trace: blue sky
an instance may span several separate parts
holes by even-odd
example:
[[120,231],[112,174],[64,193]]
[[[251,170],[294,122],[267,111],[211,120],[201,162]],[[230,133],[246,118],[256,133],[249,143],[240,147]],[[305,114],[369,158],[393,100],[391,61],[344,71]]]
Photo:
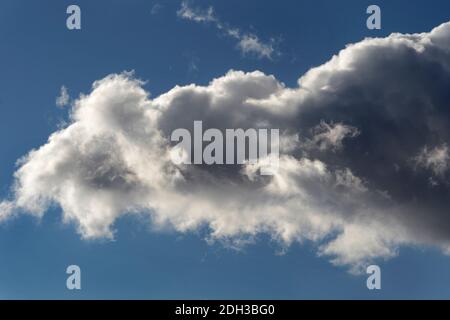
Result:
[[[345,46],[369,36],[386,36],[393,32],[411,33],[428,31],[449,19],[450,5],[449,1],[376,1],[382,10],[382,31],[371,31],[366,28],[366,9],[373,1],[255,1],[192,1],[192,5],[204,8],[213,5],[219,19],[241,30],[254,33],[263,41],[278,39],[276,48],[281,53],[272,60],[243,55],[236,47],[236,41],[225,36],[210,25],[190,22],[177,17],[180,1],[29,1],[5,0],[0,3],[0,147],[0,194],[3,198],[9,195],[17,160],[46,142],[48,137],[67,116],[67,110],[55,107],[55,99],[62,85],[67,87],[72,97],[89,92],[92,82],[112,73],[135,69],[137,77],[147,81],[144,87],[155,97],[177,85],[195,83],[204,85],[231,69],[247,71],[259,70],[273,75],[288,86],[295,86],[297,79],[312,67],[324,63]],[[220,244],[206,244],[203,231],[185,234],[152,231],[140,218],[125,215],[115,223],[115,240],[82,240],[73,225],[62,223],[60,209],[55,206],[40,220],[23,214],[0,225],[0,299],[80,298],[189,299],[284,299],[335,298],[339,299],[450,298],[450,259],[434,249],[402,248],[398,257],[378,262],[382,269],[382,291],[369,291],[366,287],[366,277],[349,274],[345,267],[334,267],[326,258],[318,257],[311,244],[294,244],[281,256],[278,244],[262,234],[254,244],[239,251],[228,249]],[[82,272],[82,291],[68,291],[65,286],[65,268],[71,264],[80,265]],[[70,31],[65,28],[66,7],[74,2],[82,9],[82,31]],[[160,4],[159,10],[152,15],[152,7]]]

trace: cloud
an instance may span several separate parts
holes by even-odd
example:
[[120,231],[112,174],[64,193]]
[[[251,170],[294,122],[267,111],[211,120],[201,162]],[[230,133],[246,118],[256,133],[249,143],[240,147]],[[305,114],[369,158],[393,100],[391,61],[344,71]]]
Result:
[[67,88],[64,86],[62,86],[60,90],[60,94],[56,99],[56,105],[59,107],[63,107],[69,104],[70,98]]
[[[207,228],[209,241],[221,241],[236,245],[256,240],[259,234],[266,233],[286,247],[295,242],[309,242],[315,246],[319,255],[328,257],[335,265],[346,265],[355,273],[374,260],[395,257],[402,246],[435,246],[445,252],[450,252],[449,184],[431,186],[428,179],[444,172],[447,163],[446,148],[450,140],[449,94],[450,78],[450,23],[446,23],[428,33],[414,34],[393,34],[385,38],[367,39],[348,46],[324,64],[310,70],[299,79],[297,87],[289,88],[273,76],[258,72],[231,71],[205,85],[177,86],[152,100],[141,82],[130,73],[113,74],[95,82],[90,93],[81,96],[73,104],[68,125],[52,134],[46,144],[32,151],[22,159],[16,172],[12,198],[0,204],[0,218],[4,219],[18,212],[26,212],[41,217],[52,204],[61,207],[64,221],[74,223],[83,238],[114,237],[114,221],[125,215],[148,215],[154,228],[171,228],[181,233]],[[263,163],[231,166],[175,165],[170,161],[171,143],[169,137],[174,128],[192,129],[194,120],[203,120],[203,128],[279,128],[281,141],[279,170],[272,176],[262,176],[257,173]],[[415,158],[426,170],[419,170],[410,163]],[[316,147],[304,147],[307,141]]]
[[259,57],[263,57],[271,59],[274,53],[273,40],[270,44],[262,43],[256,35],[251,34],[247,34],[239,37],[238,48],[245,54],[250,54],[255,53]]
[[307,148],[310,147],[318,147],[321,151],[328,150],[334,150],[334,151],[342,149],[343,145],[343,140],[346,138],[353,138],[361,134],[357,128],[340,123],[334,124],[328,124],[322,120],[321,123],[313,128],[314,137],[309,141],[303,147]]
[[153,4],[153,5],[151,9],[151,14],[154,15],[158,14],[161,10],[163,8],[162,4],[158,3],[157,3]]
[[5,220],[11,216],[14,212],[14,208],[15,206],[13,202],[7,201],[2,201],[4,202],[0,202],[0,222],[4,221]]
[[213,7],[209,7],[208,9],[204,10],[196,8],[192,8],[187,1],[182,1],[180,9],[177,11],[177,15],[182,18],[188,20],[198,23],[211,23],[219,30],[223,32],[227,36],[236,40],[237,42],[237,48],[245,55],[253,55],[259,58],[265,58],[270,60],[275,56],[279,54],[275,47],[275,39],[270,39],[270,41],[266,43],[260,40],[258,36],[252,33],[243,33],[240,29],[228,26],[230,25],[224,23],[215,15]]
[[442,145],[429,150],[427,146],[424,147],[419,154],[415,159],[417,165],[430,170],[437,176],[444,176],[447,171],[450,167],[450,157],[448,147],[445,143]]
[[194,9],[189,6],[188,2],[184,1],[181,4],[181,8],[177,11],[177,15],[182,18],[196,22],[213,22],[221,24],[220,23],[220,22],[214,15],[214,11],[212,7],[210,7],[206,10],[203,11],[198,9]]

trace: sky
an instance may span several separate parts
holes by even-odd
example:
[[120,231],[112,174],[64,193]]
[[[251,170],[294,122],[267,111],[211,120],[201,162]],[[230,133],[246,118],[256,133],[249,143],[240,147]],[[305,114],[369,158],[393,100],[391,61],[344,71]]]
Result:
[[[200,93],[189,87],[184,91],[170,91],[176,86],[182,87],[194,83],[216,97],[215,87],[208,87],[212,80],[222,77],[244,81],[237,88],[220,83],[216,86],[236,98],[243,95],[267,97],[258,90],[272,90],[276,97],[290,94],[284,88],[298,88],[297,80],[312,68],[321,66],[349,44],[361,42],[368,37],[386,37],[393,33],[423,33],[449,21],[450,3],[446,1],[401,0],[389,1],[236,1],[95,1],[5,0],[0,3],[0,199],[13,202],[14,214],[0,222],[0,299],[450,299],[450,257],[442,253],[444,246],[448,251],[448,223],[445,219],[448,191],[447,158],[440,158],[450,136],[442,128],[442,140],[425,140],[422,145],[409,145],[421,140],[423,123],[415,120],[426,100],[432,105],[435,127],[446,126],[439,119],[448,115],[439,108],[450,100],[444,91],[449,78],[448,65],[442,62],[448,56],[448,33],[435,37],[438,47],[424,50],[431,60],[419,56],[410,59],[410,51],[401,49],[389,51],[389,44],[380,44],[379,54],[361,46],[359,55],[349,55],[357,61],[354,78],[332,69],[331,75],[310,76],[301,85],[314,87],[318,81],[336,81],[342,109],[333,112],[323,91],[303,103],[306,108],[323,107],[323,114],[311,111],[297,123],[314,129],[322,116],[330,118],[331,124],[352,122],[340,127],[362,132],[358,143],[335,147],[344,151],[322,155],[316,149],[307,154],[329,165],[340,164],[352,169],[350,193],[359,188],[356,172],[369,181],[370,195],[355,193],[364,202],[350,205],[369,207],[376,217],[359,224],[349,223],[343,212],[351,206],[326,185],[319,185],[341,211],[331,214],[347,232],[371,223],[382,229],[373,242],[367,240],[366,251],[343,240],[322,250],[317,248],[338,231],[320,226],[290,235],[255,225],[250,237],[240,230],[246,226],[226,227],[235,216],[223,214],[224,222],[209,212],[231,203],[239,205],[244,201],[232,192],[221,194],[221,200],[205,204],[207,215],[198,218],[185,207],[189,220],[168,214],[179,209],[167,205],[179,195],[172,188],[155,200],[160,213],[154,219],[143,213],[115,214],[134,201],[140,205],[143,197],[150,197],[140,189],[134,194],[113,190],[111,200],[97,205],[113,216],[95,216],[95,224],[83,215],[84,202],[94,201],[88,194],[74,191],[74,199],[62,195],[71,182],[77,187],[88,157],[80,157],[80,167],[66,160],[71,176],[51,175],[45,165],[60,157],[64,147],[91,139],[90,133],[64,131],[72,124],[81,123],[94,130],[108,125],[108,134],[114,135],[123,125],[96,119],[110,113],[102,108],[109,103],[134,101],[176,111],[162,111],[157,124],[164,131],[190,115],[183,98],[202,102]],[[414,167],[398,176],[372,176],[388,160],[399,159],[388,142],[396,138],[402,143],[400,151],[421,150],[414,159],[417,167],[424,167],[423,176],[414,177]],[[355,79],[362,79],[372,103],[399,104],[392,118],[405,125],[392,127],[383,116],[371,111],[373,124],[353,107],[360,98]],[[385,204],[371,187],[392,192],[395,204],[414,198],[423,211],[407,216],[395,206],[393,223],[381,212]],[[367,290],[367,274],[354,271],[369,262],[378,264],[382,271],[382,290]],[[67,30],[66,25],[66,7],[76,3],[82,10],[82,30]],[[80,266],[82,274],[82,290],[66,289],[66,267],[73,264]],[[372,4],[380,5],[382,15],[382,30],[368,30],[366,8]],[[272,124],[295,128],[283,115],[253,112],[244,117],[263,117]],[[32,150],[48,144],[49,135],[60,130],[67,134],[41,155],[25,157]],[[34,193],[47,195],[55,190],[56,200],[44,205],[42,213],[28,214],[36,205]],[[251,214],[260,209],[259,204],[250,204],[257,196],[249,192],[248,222],[268,217]],[[370,143],[376,158],[360,163],[355,155]],[[297,169],[322,174],[314,162],[287,163]],[[366,134],[374,126],[383,132],[378,138],[387,143],[381,154],[375,140]],[[418,91],[416,83],[425,85],[425,98],[403,99],[403,92]],[[156,165],[141,182],[158,176],[159,160],[152,158]],[[203,204],[203,199],[197,193],[186,200],[194,206]],[[226,74],[230,70],[249,72],[258,71],[274,77],[269,79],[261,74]],[[55,103],[64,85],[70,101]],[[211,111],[207,115],[231,123],[226,114]],[[385,94],[397,82],[401,97]],[[16,196],[11,188],[18,180],[24,187]],[[343,171],[330,169],[329,179],[338,179]],[[93,156],[102,147],[110,151],[107,145],[93,145]],[[143,92],[151,99],[166,93],[166,99],[146,100]],[[424,180],[437,185],[434,189],[422,186]],[[382,76],[390,70],[395,73],[394,80]],[[193,190],[203,193],[202,185],[194,185]],[[411,105],[412,111],[403,112],[403,105]],[[99,112],[90,113],[89,108],[97,105]],[[326,209],[322,202],[313,209]],[[401,129],[410,133],[406,141]],[[423,228],[423,236],[412,237]],[[320,217],[328,228],[327,216]],[[168,218],[160,226],[157,219]],[[440,62],[447,73],[436,67]],[[20,172],[19,166],[31,164]],[[252,242],[241,246],[239,240]],[[102,80],[95,89],[92,83]],[[139,119],[132,123],[139,128]]]

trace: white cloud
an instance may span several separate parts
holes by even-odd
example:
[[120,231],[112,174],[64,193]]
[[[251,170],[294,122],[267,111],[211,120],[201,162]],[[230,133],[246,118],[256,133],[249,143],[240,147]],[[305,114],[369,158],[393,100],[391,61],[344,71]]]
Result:
[[[409,35],[395,34],[383,39],[368,39],[347,47],[325,64],[312,69],[299,79],[299,87],[288,88],[274,77],[258,71],[248,73],[233,71],[204,85],[177,86],[153,100],[131,73],[114,74],[95,82],[91,92],[74,101],[69,124],[51,135],[46,143],[23,158],[15,174],[14,197],[0,204],[0,220],[23,210],[40,218],[53,203],[61,207],[65,221],[74,223],[84,238],[114,237],[114,221],[126,214],[148,214],[156,228],[170,227],[180,232],[194,231],[203,226],[211,230],[207,240],[229,242],[239,245],[261,233],[267,233],[286,246],[294,242],[310,241],[317,246],[318,254],[331,257],[332,263],[349,266],[355,272],[374,259],[394,257],[403,245],[433,245],[450,252],[450,220],[448,216],[448,186],[440,193],[428,192],[429,185],[410,165],[411,160],[432,138],[447,142],[450,135],[447,86],[450,82],[450,41],[450,22],[428,33]],[[170,160],[170,133],[177,128],[191,129],[194,120],[202,120],[205,128],[280,128],[282,144],[279,169],[271,178],[257,175],[258,165],[212,167],[188,165],[175,166]],[[447,158],[442,147],[429,151],[421,163],[440,173]],[[301,142],[309,139],[319,147],[303,150]]]
[[443,176],[447,171],[450,167],[450,156],[448,147],[445,143],[443,145],[433,148],[430,151],[426,145],[417,157],[415,157],[416,164],[422,167],[430,170],[437,176]]
[[191,7],[187,1],[183,1],[181,4],[181,8],[177,11],[177,15],[181,18],[199,23],[212,23],[218,30],[223,31],[225,35],[236,40],[237,40],[237,48],[245,55],[254,55],[259,58],[272,59],[274,56],[279,54],[275,47],[275,40],[273,39],[266,43],[260,40],[258,36],[252,33],[243,33],[240,29],[228,26],[228,24],[222,22],[214,13],[213,7],[203,10]]
[[162,4],[158,3],[156,3],[152,6],[151,10],[151,14],[154,15],[158,14],[163,7]]
[[1,222],[5,220],[11,216],[14,213],[15,205],[13,202],[9,201],[2,201],[4,202],[0,202],[0,222]]
[[357,128],[340,123],[333,124],[329,124],[321,120],[321,123],[314,128],[313,131],[314,135],[312,139],[305,144],[304,147],[316,147],[323,151],[326,150],[331,150],[336,151],[342,149],[343,145],[343,140],[346,138],[353,138],[361,134]]
[[254,53],[261,57],[268,58],[266,59],[271,59],[274,53],[273,43],[262,43],[258,37],[252,34],[248,35],[244,35],[241,37],[239,37],[239,41],[238,46],[244,54],[249,54]]
[[70,100],[70,96],[69,96],[67,88],[64,86],[62,86],[60,90],[60,94],[59,95],[56,99],[56,105],[59,107],[63,107],[68,105]]
[[190,20],[197,22],[213,22],[220,23],[218,19],[214,16],[214,11],[212,7],[210,7],[206,10],[202,11],[197,9],[194,9],[189,6],[188,2],[184,1],[181,4],[181,8],[177,11],[177,15],[185,19]]

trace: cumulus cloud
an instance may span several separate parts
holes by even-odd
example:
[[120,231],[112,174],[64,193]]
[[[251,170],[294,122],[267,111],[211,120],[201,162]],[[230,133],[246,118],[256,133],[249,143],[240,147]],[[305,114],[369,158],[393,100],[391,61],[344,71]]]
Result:
[[[84,238],[114,237],[114,223],[120,216],[137,214],[150,216],[153,226],[187,232],[206,227],[209,231],[208,240],[239,244],[254,240],[261,233],[268,234],[285,246],[295,242],[315,244],[319,255],[329,257],[334,264],[347,266],[355,272],[373,260],[395,257],[402,246],[434,246],[450,252],[449,184],[441,184],[432,188],[429,183],[430,176],[441,173],[448,162],[450,82],[450,23],[446,23],[428,33],[414,34],[393,34],[386,38],[368,39],[348,46],[326,63],[310,70],[299,79],[297,88],[289,88],[272,76],[258,71],[247,73],[233,70],[205,85],[178,86],[153,99],[132,73],[113,74],[94,83],[91,92],[73,102],[69,124],[49,137],[48,142],[22,158],[15,174],[13,197],[0,205],[0,220],[22,211],[41,217],[52,204],[60,206],[65,221],[74,223]],[[279,170],[272,176],[262,176],[257,173],[265,163],[237,165],[176,165],[169,160],[173,145],[169,136],[177,127],[192,130],[194,120],[203,120],[203,128],[275,128],[280,129],[280,151]],[[410,164],[414,158],[427,170],[419,170]],[[305,140],[316,147],[305,148]]]
[[279,54],[275,47],[275,39],[271,38],[269,42],[263,42],[256,34],[242,32],[239,28],[231,27],[226,23],[223,22],[215,15],[213,7],[209,7],[205,10],[191,7],[187,1],[183,1],[180,8],[177,12],[178,16],[184,19],[199,23],[210,23],[216,27],[220,31],[224,32],[225,35],[236,40],[237,42],[237,48],[245,55],[254,55],[259,58],[272,59],[274,56]]

